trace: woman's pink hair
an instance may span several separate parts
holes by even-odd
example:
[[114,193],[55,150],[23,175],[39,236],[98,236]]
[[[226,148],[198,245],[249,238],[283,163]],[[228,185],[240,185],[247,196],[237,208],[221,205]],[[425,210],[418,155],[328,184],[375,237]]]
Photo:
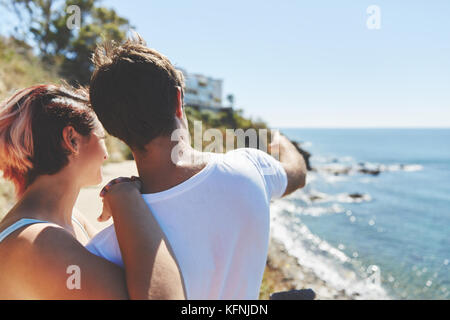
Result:
[[[17,197],[21,196],[29,184],[40,174],[51,174],[58,170],[68,162],[67,157],[63,150],[59,150],[60,140],[54,136],[61,136],[60,127],[67,125],[75,125],[82,123],[81,131],[85,128],[83,134],[88,133],[92,120],[92,112],[88,106],[88,97],[80,90],[72,90],[64,86],[46,85],[39,85],[17,91],[13,96],[0,103],[0,169],[3,173],[4,178],[14,183]],[[33,122],[40,127],[33,131]],[[74,106],[80,104],[84,105],[81,109]],[[64,98],[60,101],[54,99],[59,97]]]
[[17,195],[21,195],[24,191],[25,185],[25,175],[32,167],[31,159],[33,155],[33,136],[31,122],[32,124],[32,112],[31,103],[36,95],[41,91],[46,89],[47,85],[41,85],[20,90],[7,100],[0,104],[0,170],[2,170],[4,178],[13,182],[16,188]]

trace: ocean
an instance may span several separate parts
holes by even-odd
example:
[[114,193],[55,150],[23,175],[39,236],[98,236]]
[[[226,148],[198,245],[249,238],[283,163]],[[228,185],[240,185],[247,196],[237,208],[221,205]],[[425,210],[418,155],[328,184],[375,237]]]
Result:
[[303,148],[312,154],[310,161],[315,170],[309,173],[306,187],[272,204],[271,225],[272,235],[282,241],[292,255],[296,256],[301,264],[311,269],[329,284],[361,299],[450,299],[450,129],[280,129],[290,139],[301,142]]

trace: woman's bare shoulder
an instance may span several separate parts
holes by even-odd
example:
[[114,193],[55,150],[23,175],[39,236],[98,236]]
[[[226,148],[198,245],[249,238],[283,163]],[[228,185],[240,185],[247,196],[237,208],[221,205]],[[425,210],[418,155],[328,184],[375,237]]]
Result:
[[[4,265],[12,259],[16,262],[25,257],[29,257],[35,251],[44,249],[48,246],[52,246],[52,239],[57,235],[59,241],[68,242],[73,242],[73,237],[65,229],[55,224],[48,222],[40,222],[22,226],[16,230],[15,230],[4,239],[0,244],[0,256]],[[3,225],[0,230],[4,230]]]
[[[0,265],[0,283],[3,288],[22,288],[25,292],[29,284],[33,274],[36,275],[42,270],[41,266],[45,264],[44,259],[54,259],[58,253],[51,241],[58,241],[63,245],[71,241],[71,235],[61,227],[51,223],[36,223],[24,226],[14,231],[0,243],[0,261],[3,261]],[[54,235],[58,235],[57,240]]]
[[[126,284],[122,269],[111,263],[90,253],[65,229],[57,225],[49,223],[40,223],[28,226],[10,238],[0,247],[0,258],[2,262],[0,269],[0,286],[23,288],[22,295],[50,299],[114,299],[127,298]],[[66,284],[73,270],[82,270],[81,285],[82,290],[69,290]]]

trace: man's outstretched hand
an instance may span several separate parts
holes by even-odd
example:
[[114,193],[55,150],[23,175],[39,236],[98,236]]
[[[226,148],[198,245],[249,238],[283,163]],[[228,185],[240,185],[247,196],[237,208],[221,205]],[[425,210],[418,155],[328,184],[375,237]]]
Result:
[[289,194],[300,188],[304,187],[306,183],[306,178],[307,170],[304,158],[293,144],[288,138],[276,131],[269,146],[269,153],[280,161],[286,172],[288,180],[288,184],[284,196]]

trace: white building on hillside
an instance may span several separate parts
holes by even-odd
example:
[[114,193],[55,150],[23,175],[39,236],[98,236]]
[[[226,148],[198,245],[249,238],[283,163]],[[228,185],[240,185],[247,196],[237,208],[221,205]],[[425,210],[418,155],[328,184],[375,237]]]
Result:
[[222,86],[223,80],[219,79],[214,79],[200,74],[196,74],[188,73],[185,69],[178,68],[178,70],[182,71],[185,78],[185,94],[184,101],[186,105],[195,106],[201,108],[208,108],[217,109],[222,108]]

